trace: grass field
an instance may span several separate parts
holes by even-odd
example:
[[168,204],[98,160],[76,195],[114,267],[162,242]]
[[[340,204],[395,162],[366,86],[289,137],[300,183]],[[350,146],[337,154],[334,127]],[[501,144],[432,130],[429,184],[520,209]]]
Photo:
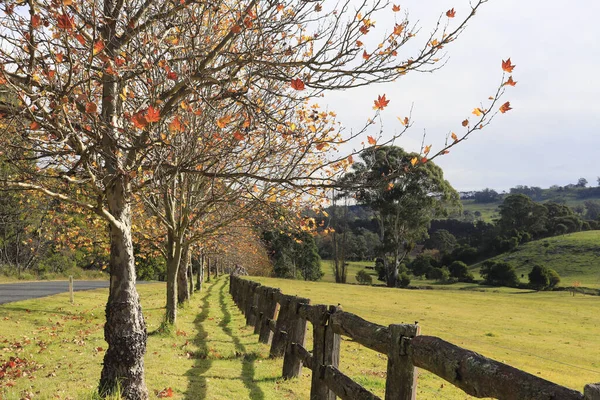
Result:
[[503,202],[487,203],[475,203],[474,200],[462,200],[463,211],[469,211],[474,213],[478,210],[481,214],[480,218],[484,221],[491,223],[494,219],[499,218],[499,210],[498,206]]
[[[559,383],[581,390],[585,383],[597,381],[600,370],[600,339],[596,334],[600,321],[597,311],[597,297],[583,296],[570,297],[566,292],[537,293],[504,288],[485,293],[456,290],[420,291],[259,278],[266,285],[282,287],[283,292],[310,297],[314,303],[341,304],[346,310],[382,324],[419,321],[423,334],[434,335]],[[304,370],[301,379],[289,381],[280,380],[281,360],[268,360],[268,347],[257,343],[257,336],[244,326],[244,319],[229,297],[226,276],[206,286],[179,315],[177,330],[169,334],[150,334],[146,359],[146,380],[153,399],[160,390],[172,387],[175,399],[305,399],[309,397],[310,371]],[[26,376],[0,378],[0,399],[21,399],[31,392],[33,399],[91,399],[99,376],[105,343],[102,338],[102,328],[107,290],[76,292],[76,305],[70,305],[66,294],[0,306],[0,364],[15,356],[25,360]],[[341,367],[352,377],[378,394],[383,394],[386,358],[345,339],[342,344]],[[148,284],[139,287],[149,332],[155,332],[162,320],[164,299],[164,284]],[[428,373],[422,372],[419,378],[419,399],[464,399],[468,396]]]
[[[506,261],[515,267],[519,276],[524,275],[522,281],[527,282],[527,275],[535,263],[556,270],[561,277],[560,286],[571,286],[575,281],[579,281],[583,287],[600,288],[600,231],[579,232],[530,242],[521,245],[512,252],[499,255],[491,259],[495,261]],[[474,273],[478,273],[480,265],[476,265],[472,267]]]
[[[356,273],[363,269],[365,269],[371,275],[373,280],[373,284],[382,283],[377,281],[377,275],[375,271],[376,270],[366,269],[367,266],[374,267],[375,262],[369,261],[349,261],[347,269],[347,283],[358,284],[356,277]],[[335,282],[335,275],[332,268],[332,260],[321,260],[321,269],[324,274],[321,281],[326,282]]]

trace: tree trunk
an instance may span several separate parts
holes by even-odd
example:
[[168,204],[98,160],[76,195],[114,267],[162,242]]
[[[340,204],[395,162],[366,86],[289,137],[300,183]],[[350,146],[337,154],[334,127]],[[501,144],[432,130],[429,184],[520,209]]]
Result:
[[123,398],[130,400],[148,400],[148,393],[144,379],[144,356],[146,349],[147,332],[137,291],[135,285],[136,279],[131,227],[131,208],[128,200],[130,188],[126,177],[117,173],[106,190],[109,210],[118,223],[111,223],[110,228],[111,249],[110,254],[110,285],[109,296],[106,308],[106,322],[104,328],[104,335],[109,347],[105,353],[99,386],[99,392],[103,395],[114,393],[120,388]]
[[188,279],[188,268],[190,268],[189,261],[189,256],[192,254],[189,250],[189,246],[185,246],[182,251],[181,260],[177,275],[177,297],[178,305],[181,305],[188,301],[190,296],[189,290]]
[[174,240],[174,236],[170,231],[168,234],[168,241],[167,246],[168,250],[167,255],[167,288],[166,311],[165,319],[167,323],[172,324],[176,322],[177,311],[178,289],[177,279],[182,253],[181,245]]
[[190,298],[193,295],[194,291],[194,277],[192,257],[191,251],[189,252],[188,261],[188,266],[189,264],[188,270],[189,274],[188,278],[189,284],[189,294]]
[[203,274],[204,262],[204,255],[205,254],[201,253],[197,272],[197,284],[196,286],[198,291],[201,291],[202,287]]
[[210,282],[210,258],[206,257],[206,282]]

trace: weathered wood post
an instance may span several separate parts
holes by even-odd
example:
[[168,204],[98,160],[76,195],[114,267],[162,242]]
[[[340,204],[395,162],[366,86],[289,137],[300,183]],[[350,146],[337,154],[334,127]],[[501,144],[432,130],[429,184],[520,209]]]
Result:
[[263,316],[266,312],[266,308],[268,301],[267,297],[268,295],[269,287],[263,287],[258,288],[258,299],[255,305],[256,319],[254,326],[254,334],[259,334],[261,329],[261,323],[263,320]]
[[585,385],[584,390],[584,396],[585,400],[600,400],[600,383],[597,383],[593,384],[589,384]]
[[249,308],[247,308],[248,312],[247,317],[247,325],[255,327],[257,323],[258,315],[258,307],[260,295],[260,291],[261,285],[258,283],[253,282],[250,291],[250,295],[248,299],[250,300],[248,304]]
[[385,395],[385,400],[416,400],[417,386],[417,372],[407,351],[410,339],[420,334],[420,327],[415,324],[391,324],[389,328],[391,336],[388,356],[387,373]]
[[259,342],[266,344],[271,344],[273,333],[270,328],[270,321],[274,319],[278,308],[278,304],[277,300],[280,289],[273,288],[269,288],[266,292],[266,299],[264,308],[264,312],[260,321]]
[[291,311],[291,305],[294,298],[280,293],[278,295],[279,310],[277,318],[275,331],[272,339],[270,351],[270,357],[273,358],[281,357],[284,355],[287,341],[288,333],[292,321],[293,315],[290,315]]
[[73,276],[69,276],[69,285],[70,303],[73,304],[74,304],[74,289]]
[[286,338],[284,359],[283,363],[282,376],[284,379],[288,379],[300,376],[302,369],[302,359],[295,353],[293,345],[294,343],[305,347],[305,340],[307,325],[307,320],[298,314],[299,307],[303,304],[310,304],[310,299],[294,297],[290,300],[289,319],[287,323],[288,327],[288,331],[286,333]]
[[[327,324],[325,327],[325,339],[323,359],[323,363],[319,370],[320,379],[324,379],[326,366],[332,366],[337,369],[339,367],[340,357],[341,336],[335,332],[331,323],[331,317],[334,313],[343,311],[340,306],[329,306],[327,317]],[[329,390],[325,398],[328,400],[335,400],[336,397],[333,391]]]
[[315,305],[311,307],[309,319],[313,327],[313,349],[312,353],[313,359],[313,369],[311,381],[310,400],[330,400],[329,394],[330,390],[324,381],[321,372],[325,364],[326,344],[326,326],[328,322],[329,313],[327,305]]

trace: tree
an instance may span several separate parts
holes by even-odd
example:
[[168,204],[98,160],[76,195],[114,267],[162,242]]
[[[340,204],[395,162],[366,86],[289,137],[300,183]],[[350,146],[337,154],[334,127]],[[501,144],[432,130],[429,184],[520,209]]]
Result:
[[537,265],[534,265],[532,269],[528,274],[529,282],[530,286],[536,290],[540,290],[544,289],[549,286],[550,281],[549,277],[548,268]]
[[458,243],[455,236],[448,231],[444,229],[440,229],[430,234],[429,239],[425,243],[425,247],[429,249],[435,249],[439,250],[441,254],[451,253],[458,245]]
[[500,209],[500,218],[497,224],[502,233],[507,236],[512,236],[512,232],[516,231],[518,232],[523,231],[528,232],[535,237],[539,237],[546,232],[547,217],[548,211],[542,204],[535,203],[527,196],[522,194],[508,195],[499,207]]
[[528,275],[529,281],[531,287],[537,290],[542,290],[548,288],[552,288],[556,286],[560,281],[560,277],[556,271],[552,269],[542,266],[534,265],[532,269]]
[[577,184],[574,186],[578,187],[585,188],[588,183],[587,179],[583,178],[579,178]]
[[[418,155],[405,152],[402,148],[393,146],[382,146],[365,150],[361,155],[361,161],[353,164],[352,171],[346,175],[347,183],[359,189],[353,194],[357,201],[372,208],[377,217],[381,245],[380,256],[386,264],[388,287],[395,287],[398,279],[398,267],[412,248],[414,243],[425,237],[431,219],[436,216],[444,215],[448,207],[459,207],[459,195],[444,178],[442,170],[432,162],[421,164],[406,172],[411,167],[412,161]],[[386,261],[391,256],[391,262]]]
[[503,286],[514,287],[518,286],[519,282],[515,269],[513,266],[505,262],[485,261],[480,270],[480,274],[484,280],[482,283],[493,286]]
[[473,275],[469,272],[468,267],[464,262],[460,261],[455,261],[450,264],[449,268],[450,276],[464,282],[472,282],[474,279]]
[[477,191],[473,194],[473,198],[475,203],[490,203],[495,202],[500,200],[500,195],[496,191],[492,189],[487,188],[481,191]]
[[[475,1],[464,19],[451,24],[440,23],[429,40],[416,48],[415,56],[398,57],[399,50],[414,38],[417,29],[405,19],[397,21],[380,40],[382,50],[369,52],[360,40],[376,31],[372,18],[385,7],[379,3],[350,8],[349,2],[327,9],[312,2],[209,2],[151,0],[140,2],[74,0],[60,7],[53,3],[6,0],[0,20],[0,81],[19,99],[21,106],[1,103],[0,112],[23,134],[21,146],[29,161],[35,160],[35,168],[22,170],[2,183],[6,187],[33,190],[76,205],[103,218],[109,223],[111,288],[106,309],[105,339],[108,344],[98,389],[104,394],[114,393],[120,385],[123,397],[130,399],[146,399],[148,395],[142,368],[147,332],[135,284],[135,265],[132,235],[132,205],[134,193],[152,180],[155,171],[188,172],[213,178],[236,180],[246,176],[258,181],[281,185],[298,192],[334,184],[334,175],[352,162],[345,156],[332,161],[315,155],[364,133],[361,128],[342,137],[322,126],[313,113],[300,115],[304,122],[312,118],[312,136],[297,135],[293,127],[296,109],[325,90],[346,89],[378,82],[390,82],[412,70],[434,71],[441,57],[439,53],[455,40],[486,0]],[[276,169],[264,167],[254,158],[223,174],[207,159],[194,159],[182,164],[167,152],[163,158],[155,158],[154,148],[168,149],[173,138],[186,130],[190,116],[209,111],[216,126],[205,135],[238,140],[242,148],[250,142],[267,154],[274,148],[286,146],[296,151]],[[496,107],[504,88],[504,81],[485,109],[478,108],[472,121],[466,120],[464,132],[432,157],[440,155],[489,123],[492,116],[511,109],[508,102]],[[388,102],[383,94],[375,105],[381,111]],[[501,66],[509,74],[514,67],[508,59]],[[255,143],[238,138],[258,137]],[[515,85],[511,76],[505,84]]]

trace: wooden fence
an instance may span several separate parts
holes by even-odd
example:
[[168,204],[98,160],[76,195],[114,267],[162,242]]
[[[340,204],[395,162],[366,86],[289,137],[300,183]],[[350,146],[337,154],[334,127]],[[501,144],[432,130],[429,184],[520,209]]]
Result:
[[[511,400],[600,400],[600,384],[586,385],[583,393],[561,386],[528,373],[462,348],[436,337],[420,335],[420,327],[415,324],[397,324],[383,326],[367,321],[356,315],[343,311],[340,306],[311,305],[309,299],[286,295],[276,289],[236,276],[230,276],[230,293],[235,303],[245,315],[247,325],[253,326],[261,343],[270,344],[270,357],[283,357],[282,376],[287,379],[299,376],[304,365],[312,371],[310,400],[333,400],[338,397],[344,400],[380,399],[339,370],[341,335],[349,337],[360,344],[388,356],[385,399],[416,400],[417,376],[416,367],[429,371],[458,387],[471,396],[482,398],[486,397]],[[310,352],[304,347],[308,321],[313,327],[313,348]]]

